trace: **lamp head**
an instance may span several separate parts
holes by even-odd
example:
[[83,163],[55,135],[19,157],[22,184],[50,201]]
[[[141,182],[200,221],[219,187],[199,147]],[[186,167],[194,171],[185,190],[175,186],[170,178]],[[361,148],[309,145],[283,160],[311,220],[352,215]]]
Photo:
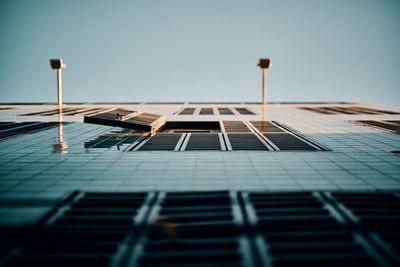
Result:
[[63,68],[67,67],[66,66],[63,62],[63,60],[61,59],[50,59],[50,65],[52,69],[57,70]]
[[258,65],[261,69],[267,69],[272,66],[271,59],[269,58],[261,58]]

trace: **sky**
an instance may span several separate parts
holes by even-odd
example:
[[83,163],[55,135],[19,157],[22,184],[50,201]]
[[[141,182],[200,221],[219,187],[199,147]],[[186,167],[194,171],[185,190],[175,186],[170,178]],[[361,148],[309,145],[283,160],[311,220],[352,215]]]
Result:
[[63,101],[68,102],[255,102],[261,101],[261,72],[257,65],[259,58],[272,58],[272,66],[267,72],[267,102],[315,101],[352,101],[400,106],[400,0],[275,0],[80,0],[0,0],[0,102],[57,102],[56,72],[50,69],[49,58],[62,58],[67,65],[63,72]]

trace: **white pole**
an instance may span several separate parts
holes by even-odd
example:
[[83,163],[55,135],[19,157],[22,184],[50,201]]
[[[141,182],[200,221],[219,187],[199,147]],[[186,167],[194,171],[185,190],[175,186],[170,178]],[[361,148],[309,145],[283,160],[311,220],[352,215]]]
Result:
[[266,69],[264,68],[262,68],[262,121],[266,121],[266,96],[266,78],[267,80],[266,73]]
[[59,69],[57,69],[57,79],[58,95],[58,105],[60,109],[62,106],[62,75],[61,68]]
[[264,68],[262,68],[262,105],[265,106],[266,104],[266,69]]

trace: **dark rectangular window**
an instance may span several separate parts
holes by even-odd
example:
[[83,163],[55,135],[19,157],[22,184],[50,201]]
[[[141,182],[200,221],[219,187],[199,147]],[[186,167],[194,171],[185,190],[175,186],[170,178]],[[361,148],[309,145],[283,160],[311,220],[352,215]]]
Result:
[[156,150],[166,150],[173,151],[176,146],[182,135],[183,134],[173,133],[157,133],[148,141],[141,147],[140,146],[139,150],[151,150],[149,151]]
[[316,113],[328,115],[335,114],[335,112],[330,111],[322,109],[323,108],[308,108],[304,107],[306,108],[301,108],[301,109],[313,112],[317,112]]
[[392,124],[399,125],[400,127],[400,120],[388,120],[383,122],[387,122]]
[[[53,110],[49,110],[38,112],[28,113],[18,115],[20,116],[50,116],[59,114],[60,109],[51,109]],[[62,110],[62,114],[76,111],[83,108],[63,108]]]
[[[76,191],[52,206],[52,212],[46,212],[40,219],[34,220],[28,229],[2,227],[2,258],[5,266],[146,266],[194,266],[225,266],[234,267],[255,266],[315,266],[398,266],[399,217],[398,212],[399,197],[397,191],[383,192],[354,192],[301,191],[283,192],[215,191],[211,187],[205,191],[177,191],[169,192],[152,190],[148,192],[88,192]],[[33,200],[22,207],[29,212],[29,206],[34,211],[39,203],[43,204],[43,199]],[[126,242],[132,240],[132,231],[136,233],[134,242]],[[50,204],[44,208],[50,211]],[[253,264],[253,259],[257,259],[257,264]],[[10,214],[11,218],[18,215]]]
[[201,109],[199,114],[202,115],[214,115],[213,108],[203,108]]
[[188,133],[193,132],[220,132],[221,128],[220,127],[220,123],[217,121],[168,121],[161,130],[161,132],[184,132]]
[[219,135],[216,133],[212,133],[208,134],[204,133],[191,133],[190,138],[185,150],[221,150],[221,146],[219,138]]
[[268,121],[251,121],[251,124],[261,132],[275,133],[276,132],[285,132],[285,131]]
[[248,134],[244,133],[229,133],[228,135],[229,141],[231,145],[233,150],[269,150],[257,137],[257,136],[251,133]]
[[[400,121],[391,121],[388,123],[383,121],[365,120],[361,120],[359,121],[355,121],[365,125],[372,126],[372,127],[390,131],[393,132],[400,133],[400,128],[399,123]],[[396,122],[398,123],[393,123]]]
[[226,132],[251,132],[249,128],[241,121],[223,121],[223,124]]
[[222,115],[234,115],[234,113],[229,109],[231,108],[218,108],[218,110],[221,116]]
[[265,136],[271,141],[281,150],[287,150],[291,151],[296,150],[313,150],[311,151],[317,150],[317,149],[303,141],[292,135],[288,133],[264,133],[263,135]]
[[256,114],[250,111],[246,108],[234,108],[242,115],[254,115]]
[[57,122],[48,122],[44,123],[40,122],[24,122],[22,123],[13,123],[1,125],[2,129],[0,131],[0,140],[2,140],[8,138],[14,137],[25,134],[29,134],[40,131],[52,128],[57,126],[61,123]]
[[186,108],[180,112],[179,115],[193,115],[193,114],[195,110],[195,108]]
[[309,107],[304,107],[300,109],[316,112],[322,114],[332,115],[337,114],[353,115],[360,114],[381,115],[381,114],[396,115],[400,114],[399,112],[390,111],[384,110],[377,110],[368,108],[360,107],[352,106],[354,107],[339,107],[332,106],[328,107],[317,107],[313,108]]

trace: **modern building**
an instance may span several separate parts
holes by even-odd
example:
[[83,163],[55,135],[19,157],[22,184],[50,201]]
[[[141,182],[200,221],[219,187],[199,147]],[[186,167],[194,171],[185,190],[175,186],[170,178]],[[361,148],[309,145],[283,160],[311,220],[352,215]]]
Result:
[[344,103],[269,103],[266,109],[258,103],[135,103],[113,104],[66,104],[60,114],[57,105],[43,104],[0,104],[0,266],[228,266],[400,266],[400,108],[369,104]]

